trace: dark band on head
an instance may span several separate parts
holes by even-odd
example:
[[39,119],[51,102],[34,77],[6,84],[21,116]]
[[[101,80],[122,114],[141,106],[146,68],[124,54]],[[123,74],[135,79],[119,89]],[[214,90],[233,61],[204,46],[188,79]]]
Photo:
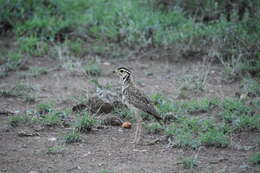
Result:
[[118,70],[124,70],[128,73],[130,74],[132,72],[130,70],[124,67],[120,67],[116,70],[120,71]]

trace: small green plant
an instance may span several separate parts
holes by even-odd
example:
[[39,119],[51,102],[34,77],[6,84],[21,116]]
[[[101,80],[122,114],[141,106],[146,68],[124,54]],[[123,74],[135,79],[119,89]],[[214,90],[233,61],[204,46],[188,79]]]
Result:
[[20,125],[21,124],[26,124],[30,122],[31,120],[31,118],[29,116],[25,115],[18,115],[11,117],[9,121],[10,126],[12,127],[16,127]]
[[258,96],[260,95],[260,92],[259,81],[255,80],[251,78],[244,78],[242,81],[242,89],[245,93],[253,95]]
[[80,135],[77,131],[74,130],[70,131],[66,136],[65,134],[64,139],[65,143],[69,144],[79,142],[81,141]]
[[207,79],[208,71],[203,71],[201,72],[200,72],[192,74],[188,74],[184,75],[182,79],[181,80],[181,85],[180,90],[193,90],[199,92],[204,91],[206,79]]
[[8,57],[7,64],[6,62],[7,67],[9,70],[13,70],[17,69],[20,64],[22,60],[22,54],[18,52],[9,52],[7,56]]
[[163,128],[159,123],[155,122],[154,123],[150,123],[146,125],[145,126],[149,133],[154,133],[155,134],[160,133],[163,129]]
[[220,118],[227,124],[229,124],[230,130],[230,131],[246,129],[256,129],[260,128],[259,123],[260,123],[260,119],[255,110],[253,109],[257,109],[256,107],[247,105],[246,103],[240,100],[230,99],[225,99],[221,105],[221,110],[219,113]]
[[77,121],[75,125],[75,129],[80,132],[86,132],[91,131],[92,127],[97,123],[97,121],[91,117],[90,116],[88,112],[84,112],[81,119],[81,116]]
[[61,121],[61,112],[51,111],[50,112],[46,113],[48,114],[42,115],[41,122],[43,125],[48,126],[52,126],[59,125]]
[[188,132],[180,132],[180,134],[176,135],[175,140],[176,144],[175,146],[177,147],[186,148],[186,147],[195,149],[199,147],[201,144],[198,138],[195,137],[195,136]]
[[170,138],[172,142],[174,147],[184,147],[196,148],[200,146],[200,140],[196,137],[196,133],[198,133],[191,128],[187,128],[188,126],[188,125],[182,122],[180,122],[181,126],[183,126],[184,127],[179,127],[179,125],[175,123],[171,123],[165,130],[165,134],[170,137]]
[[79,40],[73,41],[67,40],[66,43],[68,45],[69,49],[72,53],[72,54],[76,56],[80,56],[83,52],[83,46],[84,42],[82,40],[78,39]]
[[174,110],[173,104],[171,103],[169,99],[167,99],[164,95],[160,93],[156,93],[156,94],[151,96],[152,101],[154,102],[158,109],[161,115],[164,117],[166,113],[173,112]]
[[36,105],[36,110],[41,114],[47,113],[52,111],[53,109],[54,111],[54,103],[50,101],[51,102],[41,103]]
[[202,98],[204,99],[194,100],[186,101],[182,102],[182,104],[181,105],[183,110],[185,110],[189,113],[203,113],[211,111],[211,110],[217,106],[218,106],[219,102],[220,101],[216,98]]
[[55,145],[55,146],[48,147],[47,154],[52,154],[53,155],[58,154],[62,154],[64,151],[64,146],[59,145]]
[[252,164],[259,165],[260,165],[260,153],[256,153],[252,154],[249,158],[249,160]]
[[87,74],[95,76],[99,76],[101,73],[101,69],[100,64],[96,61],[98,60],[95,60],[93,61],[88,64],[84,66],[84,69]]
[[42,56],[46,52],[48,48],[48,44],[42,41],[38,38],[34,36],[29,36],[27,37],[23,37],[19,38],[18,42],[21,52],[34,56]]
[[182,164],[184,169],[192,169],[198,166],[197,159],[194,157],[186,157],[188,158],[184,158],[182,161]]
[[227,136],[220,130],[215,128],[212,128],[205,132],[206,133],[201,134],[200,139],[202,144],[208,146],[224,147],[228,146],[229,142],[229,140]]
[[90,51],[91,51],[100,56],[102,56],[106,55],[109,51],[109,47],[108,47],[103,43],[97,43],[92,45],[91,44]]
[[133,121],[134,117],[133,118],[133,113],[127,108],[115,108],[113,111],[113,113],[117,115],[121,118],[125,120],[132,121]]

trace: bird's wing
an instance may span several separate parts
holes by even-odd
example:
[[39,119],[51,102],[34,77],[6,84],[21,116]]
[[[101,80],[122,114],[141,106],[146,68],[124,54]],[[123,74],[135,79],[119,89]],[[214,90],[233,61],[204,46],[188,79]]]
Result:
[[135,88],[130,88],[132,89],[128,89],[128,102],[133,105],[137,108],[143,111],[152,115],[158,120],[162,120],[162,119],[159,114],[156,110],[152,102],[144,93],[139,90]]

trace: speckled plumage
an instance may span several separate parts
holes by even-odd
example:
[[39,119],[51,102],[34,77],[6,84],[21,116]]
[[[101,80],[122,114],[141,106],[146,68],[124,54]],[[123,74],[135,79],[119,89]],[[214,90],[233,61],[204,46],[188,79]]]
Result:
[[121,80],[122,86],[122,94],[124,103],[125,103],[128,105],[130,105],[142,111],[152,115],[158,120],[162,120],[162,119],[159,114],[156,110],[151,100],[141,91],[135,86],[132,75],[131,71],[124,67],[121,67],[117,69],[118,72]]
[[134,111],[134,114],[137,119],[137,126],[135,134],[135,138],[133,143],[137,143],[140,139],[141,130],[142,130],[141,124],[142,120],[140,113],[140,111],[142,111],[154,116],[158,121],[162,119],[159,114],[156,110],[151,100],[142,92],[136,87],[133,80],[131,71],[128,69],[124,67],[119,67],[115,72],[119,75],[121,83],[122,83],[122,97],[123,101],[128,107],[129,108]]
[[162,120],[162,119],[159,114],[156,110],[151,100],[142,92],[133,85],[130,85],[125,88],[124,89],[122,95],[123,93],[124,102],[128,102],[128,104],[130,104],[135,107],[142,111],[152,115],[158,120]]

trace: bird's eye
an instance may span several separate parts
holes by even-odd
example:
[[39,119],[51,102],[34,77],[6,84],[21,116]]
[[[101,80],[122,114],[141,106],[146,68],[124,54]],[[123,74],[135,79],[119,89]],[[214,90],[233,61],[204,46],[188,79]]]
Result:
[[123,73],[125,71],[121,70],[120,69],[120,73]]

